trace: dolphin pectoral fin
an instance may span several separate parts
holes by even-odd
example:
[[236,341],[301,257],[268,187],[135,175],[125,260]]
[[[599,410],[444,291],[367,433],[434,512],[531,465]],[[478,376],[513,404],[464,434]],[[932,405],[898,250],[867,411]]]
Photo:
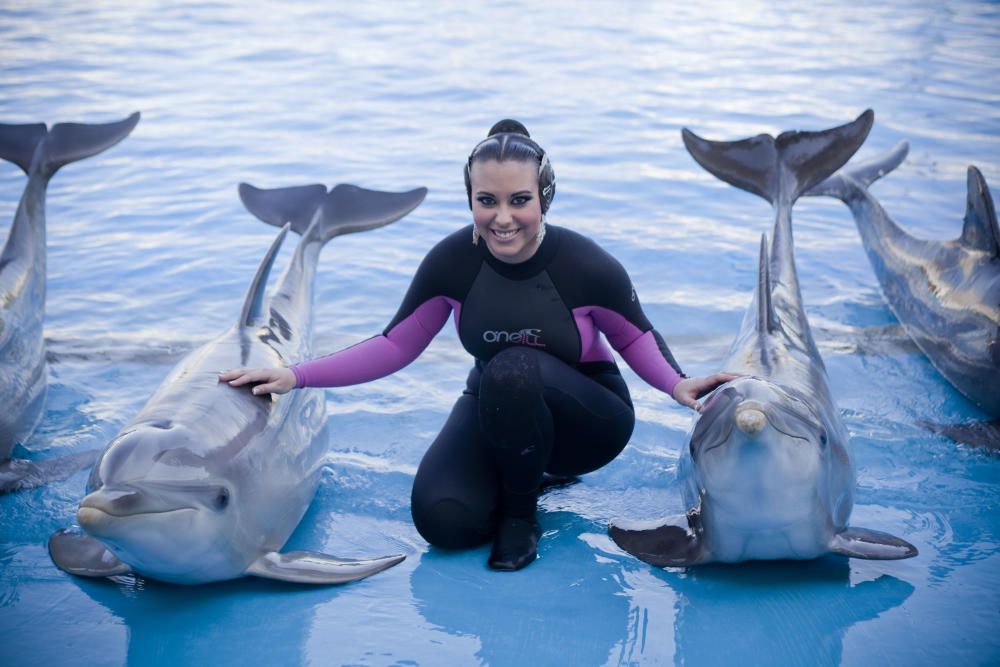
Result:
[[892,560],[909,558],[918,555],[918,549],[908,542],[890,534],[863,528],[850,527],[835,536],[831,542],[830,548],[831,552],[854,558],[858,558],[874,560]]
[[687,516],[679,515],[651,521],[613,521],[609,526],[609,534],[616,544],[629,553],[643,561],[657,567],[685,567],[703,562],[705,555],[702,541],[688,527]]
[[89,577],[107,577],[131,573],[131,567],[117,558],[99,541],[87,535],[63,529],[53,534],[48,541],[48,550],[53,563],[60,569],[70,574]]
[[1000,453],[1000,419],[989,422],[976,422],[961,424],[947,424],[935,423],[921,420],[917,423],[934,433],[946,436],[956,442]]
[[0,494],[44,485],[54,481],[59,481],[68,478],[80,470],[92,465],[99,455],[99,451],[94,450],[81,453],[42,460],[34,460],[14,459],[0,463]]
[[343,560],[321,553],[302,551],[295,551],[285,553],[269,552],[262,555],[250,565],[246,573],[257,577],[304,584],[336,584],[350,582],[370,576],[397,564],[405,559],[405,555],[400,554],[367,560]]

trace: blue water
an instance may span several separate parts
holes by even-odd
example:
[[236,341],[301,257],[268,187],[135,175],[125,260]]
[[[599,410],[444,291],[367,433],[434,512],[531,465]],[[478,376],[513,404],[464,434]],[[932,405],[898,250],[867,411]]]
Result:
[[[877,121],[859,157],[871,157],[907,138],[912,150],[903,166],[872,188],[891,214],[915,234],[933,238],[957,237],[965,207],[965,169],[972,163],[1000,190],[1000,5],[968,2],[551,3],[311,3],[298,0],[279,4],[178,2],[0,2],[0,122],[112,121],[139,109],[144,117],[131,137],[105,154],[67,167],[53,179],[48,197],[49,276],[46,329],[50,387],[44,421],[19,455],[39,459],[104,447],[185,353],[236,321],[248,281],[275,233],[243,210],[235,194],[240,180],[264,187],[347,181],[375,189],[431,188],[425,204],[395,226],[334,241],[323,253],[317,284],[315,348],[329,352],[379,332],[392,316],[421,257],[442,236],[469,221],[460,169],[471,146],[501,117],[519,117],[549,151],[560,182],[550,219],[594,237],[628,268],[649,315],[689,374],[716,371],[749,301],[755,278],[758,237],[773,221],[768,203],[710,177],[686,154],[679,137],[682,126],[715,140],[838,125],[871,106]],[[610,517],[651,517],[683,511],[673,474],[691,416],[626,370],[639,420],[629,448],[609,466],[543,498],[540,560],[516,575],[488,571],[485,548],[454,554],[431,550],[410,523],[409,492],[416,466],[461,389],[469,360],[448,328],[410,368],[368,385],[328,391],[330,465],[314,502],[289,546],[352,557],[404,551],[407,561],[373,578],[340,587],[306,588],[250,579],[192,588],[139,580],[116,582],[75,579],[54,568],[44,546],[51,532],[72,524],[87,475],[0,498],[0,665],[306,664],[396,665],[845,664],[997,664],[1000,660],[1000,458],[927,433],[916,421],[968,422],[985,416],[947,384],[907,340],[886,308],[846,207],[836,201],[807,199],[795,208],[796,251],[804,298],[859,465],[854,523],[899,534],[920,548],[919,558],[895,562],[828,560],[657,571],[617,550],[604,532]],[[0,220],[11,220],[25,177],[7,163],[0,165]]]

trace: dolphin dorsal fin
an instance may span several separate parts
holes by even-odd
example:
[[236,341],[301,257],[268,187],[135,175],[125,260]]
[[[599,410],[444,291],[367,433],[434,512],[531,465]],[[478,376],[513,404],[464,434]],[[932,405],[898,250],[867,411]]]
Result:
[[264,294],[268,277],[276,257],[288,232],[291,227],[291,223],[285,223],[272,243],[261,263],[254,278],[249,287],[242,310],[239,321],[240,326],[247,327],[252,326],[261,318]]
[[772,287],[770,275],[770,261],[767,236],[765,232],[761,237],[759,260],[758,280],[756,292],[757,322],[757,330],[761,333],[774,333],[778,328],[778,322],[773,310],[772,295]]
[[694,159],[708,171],[725,182],[763,197],[774,205],[781,196],[793,202],[804,192],[834,173],[848,161],[866,139],[873,123],[874,114],[869,108],[848,124],[817,132],[790,131],[782,133],[776,138],[763,134],[744,140],[729,142],[710,141],[697,136],[685,128],[681,131],[684,144]]
[[972,248],[985,252],[993,257],[1000,257],[1000,231],[994,206],[988,187],[980,171],[974,166],[969,166],[967,180],[967,206],[962,234],[960,238],[961,243]]

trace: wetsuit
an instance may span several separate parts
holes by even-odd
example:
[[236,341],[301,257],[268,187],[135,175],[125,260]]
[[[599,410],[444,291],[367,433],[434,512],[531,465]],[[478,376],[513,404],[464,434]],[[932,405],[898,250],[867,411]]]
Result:
[[465,388],[443,428],[422,459],[414,483],[411,507],[416,528],[431,544],[451,548],[469,547],[489,540],[500,514],[520,515],[533,513],[543,472],[572,476],[592,471],[611,461],[626,445],[634,425],[634,412],[628,391],[601,333],[643,380],[669,394],[683,375],[665,344],[644,315],[626,271],[616,260],[583,235],[550,224],[538,251],[524,263],[508,264],[494,257],[483,242],[471,244],[471,225],[443,239],[424,258],[398,312],[383,333],[337,353],[293,366],[298,386],[349,386],[389,375],[416,359],[453,313],[461,344],[476,359]]

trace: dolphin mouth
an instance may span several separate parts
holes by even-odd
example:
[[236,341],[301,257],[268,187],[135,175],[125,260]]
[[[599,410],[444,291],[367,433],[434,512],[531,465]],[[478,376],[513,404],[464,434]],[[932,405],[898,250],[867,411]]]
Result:
[[169,517],[194,512],[196,508],[182,507],[167,509],[139,509],[129,512],[116,512],[107,508],[101,508],[90,505],[81,505],[78,510],[76,516],[79,525],[88,532],[96,536],[106,535],[111,536],[123,530],[127,530],[127,526],[136,526],[153,517]]
[[183,506],[171,508],[157,509],[144,509],[132,511],[115,511],[110,508],[91,505],[81,504],[77,513],[79,518],[81,512],[86,512],[88,515],[93,514],[97,516],[102,515],[115,518],[130,518],[142,516],[165,514],[187,511],[196,511],[197,507]]

